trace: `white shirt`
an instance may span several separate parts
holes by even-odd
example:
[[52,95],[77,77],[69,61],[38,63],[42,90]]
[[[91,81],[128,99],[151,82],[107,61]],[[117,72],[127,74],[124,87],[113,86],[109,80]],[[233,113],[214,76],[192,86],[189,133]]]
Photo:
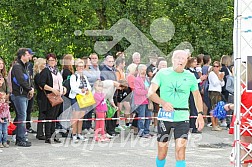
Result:
[[212,71],[211,71],[208,76],[209,84],[209,90],[207,91],[214,91],[221,92],[222,90],[222,88],[225,84],[224,80],[220,81],[217,75]]
[[[85,93],[82,93],[81,89],[79,87],[81,82],[80,80],[80,76],[77,72],[76,74],[73,74],[71,75],[70,80],[70,85],[71,89],[69,94],[69,98],[74,99],[78,93],[79,94],[85,95]],[[86,76],[84,74],[84,77],[86,81],[88,90],[91,92],[91,90],[92,90],[89,82]],[[77,79],[76,81],[76,76],[77,74]]]

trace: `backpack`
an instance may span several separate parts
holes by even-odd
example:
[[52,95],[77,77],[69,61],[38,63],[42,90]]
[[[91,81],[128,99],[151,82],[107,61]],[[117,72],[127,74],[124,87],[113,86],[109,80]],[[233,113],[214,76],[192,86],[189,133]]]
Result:
[[[62,85],[67,89],[67,91],[65,95],[63,96],[68,97],[69,97],[70,91],[71,91],[70,80],[71,75],[69,75],[65,81],[64,80]],[[76,82],[78,78],[78,77],[75,73],[74,75],[76,76]]]

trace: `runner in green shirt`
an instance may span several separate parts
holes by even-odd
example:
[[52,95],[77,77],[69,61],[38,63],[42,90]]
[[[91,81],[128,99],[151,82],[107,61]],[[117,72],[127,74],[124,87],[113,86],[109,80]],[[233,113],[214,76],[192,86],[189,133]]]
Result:
[[[152,82],[160,87],[160,98],[167,102],[171,103],[174,109],[178,108],[176,109],[174,113],[174,118],[173,122],[177,122],[182,121],[189,120],[188,102],[189,94],[190,96],[190,91],[194,91],[198,90],[198,86],[197,81],[194,75],[192,75],[189,71],[185,70],[181,73],[176,73],[178,72],[174,71],[172,67],[170,67],[165,69],[161,69],[156,75]],[[166,85],[164,86],[159,86],[161,85]],[[180,109],[185,109],[183,110],[178,110]],[[163,78],[167,78],[168,79],[163,79]]]
[[[152,101],[157,103],[162,106],[158,114],[159,121],[158,122],[158,155],[156,159],[156,163],[157,167],[164,167],[169,144],[168,142],[172,136],[170,134],[171,128],[174,128],[174,136],[176,144],[176,167],[185,167],[185,150],[186,148],[189,129],[189,116],[188,101],[190,92],[192,92],[198,113],[199,113],[196,122],[196,126],[199,131],[203,129],[204,125],[204,121],[202,113],[203,109],[201,96],[198,89],[197,81],[194,75],[184,69],[189,55],[187,51],[181,50],[177,50],[173,52],[172,61],[173,65],[172,67],[160,70],[153,79],[148,93],[149,97]],[[156,94],[156,90],[160,87],[160,97]]]

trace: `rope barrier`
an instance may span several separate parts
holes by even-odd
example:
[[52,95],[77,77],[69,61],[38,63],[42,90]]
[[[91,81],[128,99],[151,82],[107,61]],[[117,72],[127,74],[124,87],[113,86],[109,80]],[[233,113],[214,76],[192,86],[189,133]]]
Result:
[[[12,122],[16,124],[27,123],[38,123],[55,122],[62,122],[79,121],[93,121],[110,120],[138,120],[153,119],[157,119],[157,117],[139,117],[131,118],[122,117],[118,118],[96,118],[80,119],[71,119],[55,120],[40,120],[24,121],[20,121]],[[213,116],[207,115],[202,117],[206,118],[211,117]],[[190,116],[190,118],[197,118],[197,116]],[[227,115],[229,117],[233,115]]]

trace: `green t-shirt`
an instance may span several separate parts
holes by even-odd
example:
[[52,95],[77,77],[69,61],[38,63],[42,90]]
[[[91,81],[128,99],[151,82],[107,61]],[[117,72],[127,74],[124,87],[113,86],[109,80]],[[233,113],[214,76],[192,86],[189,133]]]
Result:
[[[190,92],[192,92],[198,90],[198,84],[196,78],[193,74],[186,70],[183,71],[185,72],[179,73],[175,72],[172,67],[168,67],[170,68],[165,68],[160,70],[155,76],[152,80],[151,82],[156,84],[159,86],[160,90],[160,96],[163,100],[172,104],[173,108],[189,108],[188,99],[189,101]],[[174,122],[189,120],[189,109],[188,111],[184,110],[176,110],[174,113]]]

